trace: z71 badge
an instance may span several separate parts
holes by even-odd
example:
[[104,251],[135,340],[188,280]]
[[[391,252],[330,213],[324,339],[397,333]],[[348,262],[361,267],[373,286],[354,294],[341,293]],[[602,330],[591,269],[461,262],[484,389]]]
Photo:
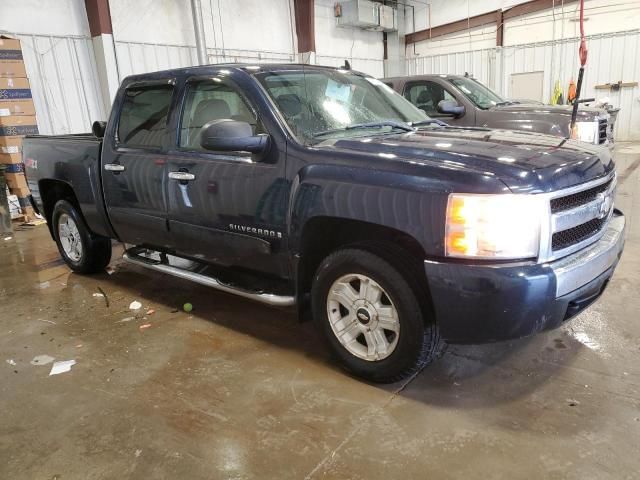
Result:
[[251,234],[263,237],[282,239],[282,232],[272,230],[235,224],[229,224],[229,229],[233,231],[249,234]]

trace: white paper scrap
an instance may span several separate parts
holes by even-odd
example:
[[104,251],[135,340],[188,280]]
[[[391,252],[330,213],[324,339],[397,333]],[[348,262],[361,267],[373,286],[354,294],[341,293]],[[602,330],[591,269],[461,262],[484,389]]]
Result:
[[131,301],[130,308],[132,310],[137,310],[141,308],[142,306],[142,304],[141,303],[137,301],[133,301],[132,303]]
[[50,372],[49,376],[67,372],[70,371],[72,366],[76,364],[76,360],[69,360],[65,361],[59,361],[54,363]]

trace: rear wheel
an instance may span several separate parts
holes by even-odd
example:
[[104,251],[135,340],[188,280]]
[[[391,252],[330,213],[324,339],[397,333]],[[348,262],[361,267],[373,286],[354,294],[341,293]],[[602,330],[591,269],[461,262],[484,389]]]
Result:
[[96,235],[90,232],[84,220],[78,210],[69,202],[65,200],[60,200],[55,205],[52,218],[54,236],[61,256],[72,270],[81,273],[93,273],[101,271],[107,266],[111,258],[111,242],[109,238]]
[[359,376],[377,382],[394,382],[412,374],[434,359],[439,350],[439,338],[437,329],[431,318],[427,318],[411,284],[400,272],[384,259],[367,251],[356,249],[344,249],[330,255],[322,262],[315,275],[312,290],[312,305],[314,317],[324,333],[333,351],[346,369]]

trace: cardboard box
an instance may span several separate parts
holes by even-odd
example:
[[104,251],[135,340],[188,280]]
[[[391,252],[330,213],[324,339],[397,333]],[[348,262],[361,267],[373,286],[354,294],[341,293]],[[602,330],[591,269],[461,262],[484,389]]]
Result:
[[5,175],[8,173],[24,173],[25,169],[23,163],[12,163],[14,164],[9,164],[5,165]]
[[10,189],[13,194],[18,194],[13,190],[19,189],[25,191],[29,191],[28,187],[24,173],[5,173],[4,175],[6,182]]
[[26,198],[30,196],[31,194],[29,188],[13,188],[15,189],[11,189],[11,193],[19,198]]
[[21,146],[21,140],[23,136],[30,134],[38,134],[38,129],[35,116],[23,115],[12,115],[8,116],[0,116],[0,153],[18,153],[12,149],[1,149],[1,147],[8,147]]
[[10,38],[0,34],[0,77],[27,77],[26,71],[23,59],[21,47],[19,40]]
[[21,215],[21,209],[19,201],[17,196],[15,195],[9,195],[8,200],[11,218],[14,219]]
[[19,115],[35,115],[35,108],[32,97],[29,81],[27,78],[0,78],[0,116]]
[[19,153],[0,153],[0,164],[10,165],[13,164],[18,164],[22,163],[22,155],[19,151]]

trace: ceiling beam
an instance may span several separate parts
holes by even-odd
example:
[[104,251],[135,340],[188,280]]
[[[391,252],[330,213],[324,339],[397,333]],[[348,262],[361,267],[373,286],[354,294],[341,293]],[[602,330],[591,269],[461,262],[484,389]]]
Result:
[[463,31],[481,26],[495,23],[496,15],[495,11],[479,15],[478,15],[461,20],[418,31],[405,36],[405,43],[408,44],[431,39],[437,37]]
[[[506,20],[520,16],[538,12],[542,10],[552,9],[555,4],[555,8],[559,8],[561,3],[559,0],[536,0],[532,0],[512,7],[504,11],[504,19]],[[578,0],[564,0],[564,6],[577,1]]]
[[[497,25],[497,41],[499,34],[500,38],[497,42],[498,46],[502,45],[504,37],[504,22],[509,19],[553,8],[554,4],[554,0],[532,0],[502,11],[497,10],[453,22],[422,30],[406,35],[404,43],[409,44],[431,39],[442,36],[465,31],[470,29],[492,24]],[[578,1],[576,0],[565,0],[564,5],[571,3]],[[555,7],[558,8],[560,1],[555,0]]]

